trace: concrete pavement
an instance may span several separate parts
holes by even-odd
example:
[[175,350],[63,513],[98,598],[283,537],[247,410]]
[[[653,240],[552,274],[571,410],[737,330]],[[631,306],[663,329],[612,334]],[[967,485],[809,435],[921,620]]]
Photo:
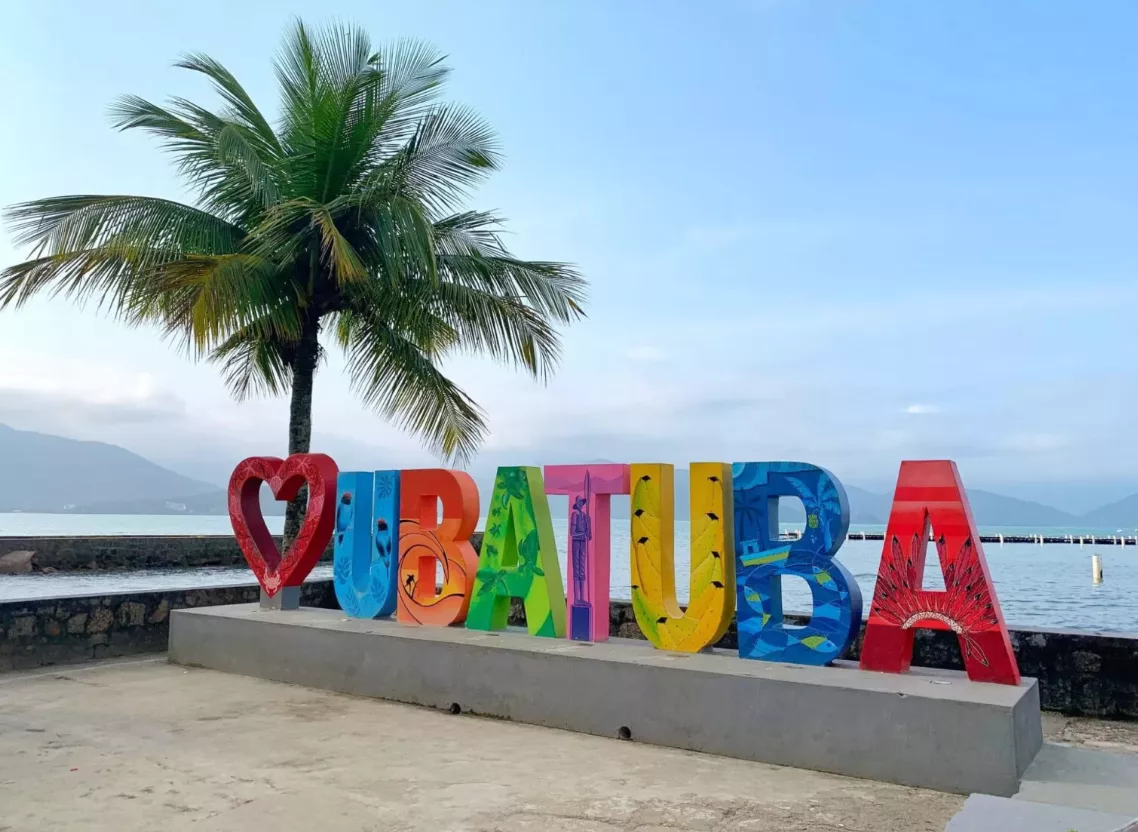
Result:
[[863,830],[876,832],[940,830],[964,801],[957,796],[429,710],[201,670],[188,670],[154,659],[6,675],[0,681],[0,830],[196,830],[200,832],[383,830],[592,832],[686,830]]
[[[0,832],[149,829],[246,832],[250,830],[342,832],[540,830],[544,832],[600,832],[853,830],[939,832],[964,801],[957,796],[429,710],[167,664],[161,658],[9,674],[0,678]],[[1045,716],[1046,736],[1076,751],[1138,752],[1138,725]]]

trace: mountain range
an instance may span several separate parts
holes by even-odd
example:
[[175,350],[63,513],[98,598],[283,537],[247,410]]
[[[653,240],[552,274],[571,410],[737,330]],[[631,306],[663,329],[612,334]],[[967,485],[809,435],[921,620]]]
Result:
[[[226,494],[218,485],[189,478],[117,446],[13,429],[0,423],[0,512],[90,513],[103,514],[226,514]],[[972,488],[967,492],[977,524],[983,526],[1045,528],[1066,526],[1090,529],[1134,528],[1138,523],[1138,493],[1078,516],[1047,505]],[[892,497],[846,484],[853,524],[885,524],[889,514]],[[675,468],[676,517],[684,520],[688,514],[688,469]],[[805,520],[801,502],[789,498],[780,502],[780,521],[793,523]],[[488,499],[493,483],[492,471],[476,477],[481,494]],[[613,499],[613,517],[628,517],[628,497]],[[283,514],[283,504],[269,499],[261,500],[267,514]]]
[[[0,424],[0,512],[20,511],[26,512],[93,514],[227,514],[226,492],[215,484],[192,479],[156,464],[121,447],[100,442],[82,441],[29,431],[19,430]],[[265,506],[267,512],[283,514],[283,505],[270,500]]]

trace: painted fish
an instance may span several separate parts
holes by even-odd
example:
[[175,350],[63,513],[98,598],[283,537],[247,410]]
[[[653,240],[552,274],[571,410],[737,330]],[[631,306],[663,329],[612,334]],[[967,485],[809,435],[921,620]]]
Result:
[[793,646],[800,644],[809,650],[830,655],[838,653],[838,648],[830,639],[825,636],[817,634],[801,638],[785,630],[764,634],[758,641],[756,645],[756,654],[761,657],[777,652],[782,652]]

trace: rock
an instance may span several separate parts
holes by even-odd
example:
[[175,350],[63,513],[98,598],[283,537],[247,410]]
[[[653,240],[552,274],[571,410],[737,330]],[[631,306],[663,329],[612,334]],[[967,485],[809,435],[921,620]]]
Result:
[[158,606],[150,616],[149,615],[148,621],[153,624],[163,622],[168,616],[170,608],[168,599],[163,598]]
[[141,626],[144,622],[146,608],[144,604],[137,602],[125,602],[118,608],[118,618],[120,626]]
[[8,632],[8,637],[11,638],[33,636],[36,632],[36,616],[23,616],[14,618]]
[[111,627],[114,622],[114,615],[107,607],[98,607],[91,615],[87,628],[87,632],[92,634],[99,633],[104,633]]
[[1083,674],[1089,674],[1093,675],[1098,674],[1101,670],[1102,660],[1100,656],[1094,653],[1087,651],[1074,651],[1071,656],[1076,671]]
[[55,574],[58,570],[54,567],[49,566],[41,570],[43,574]]
[[29,574],[33,571],[33,560],[35,555],[35,551],[12,551],[0,557],[0,575],[6,575]]

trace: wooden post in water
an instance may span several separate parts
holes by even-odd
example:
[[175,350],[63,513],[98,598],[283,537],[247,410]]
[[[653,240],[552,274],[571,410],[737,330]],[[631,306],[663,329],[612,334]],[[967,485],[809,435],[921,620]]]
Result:
[[1095,585],[1101,584],[1103,580],[1103,574],[1101,560],[1100,556],[1097,554],[1092,554],[1092,583]]

